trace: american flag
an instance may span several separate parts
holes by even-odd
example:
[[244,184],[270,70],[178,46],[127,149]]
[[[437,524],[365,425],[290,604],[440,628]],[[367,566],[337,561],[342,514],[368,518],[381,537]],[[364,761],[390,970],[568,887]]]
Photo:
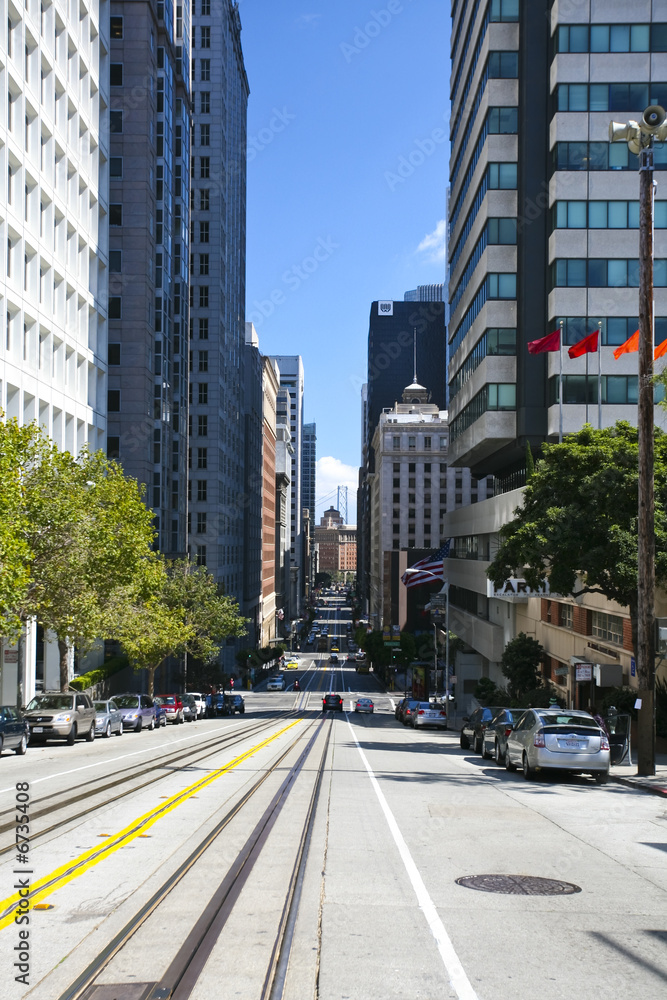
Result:
[[417,562],[404,573],[401,579],[406,588],[410,588],[443,579],[443,562],[449,555],[451,539],[447,539],[438,550]]

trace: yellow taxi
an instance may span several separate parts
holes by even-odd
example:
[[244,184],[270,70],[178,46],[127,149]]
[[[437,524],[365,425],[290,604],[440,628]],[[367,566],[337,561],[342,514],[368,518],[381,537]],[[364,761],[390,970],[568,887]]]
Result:
[[338,653],[339,651],[339,647],[336,645],[332,645],[331,648],[331,652],[335,652]]
[[287,659],[284,665],[284,669],[288,670],[295,669],[299,669],[300,665],[297,659],[293,658]]

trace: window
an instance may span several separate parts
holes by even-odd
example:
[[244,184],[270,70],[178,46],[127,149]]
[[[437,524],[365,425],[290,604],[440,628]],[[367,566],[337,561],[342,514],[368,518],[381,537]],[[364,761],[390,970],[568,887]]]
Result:
[[199,242],[204,243],[209,243],[210,226],[209,221],[199,221]]
[[199,189],[199,207],[200,211],[210,211],[210,189],[206,188],[207,189]]
[[515,22],[519,20],[519,0],[491,0],[490,18],[491,22]]
[[424,439],[424,449],[426,450],[430,450],[431,448],[431,437],[427,435]]
[[400,436],[393,436],[393,451],[400,450]]
[[210,175],[210,157],[200,157],[200,179],[208,179]]
[[518,52],[506,51],[494,51],[489,53],[488,68],[488,73],[490,78],[505,78],[509,79],[518,77]]
[[560,616],[560,626],[572,630],[573,628],[573,606],[568,604],[559,604]]
[[211,46],[211,30],[209,26],[202,26],[200,29],[200,47],[203,49],[209,49]]
[[123,132],[123,110],[116,110],[114,111],[110,111],[110,132],[113,134],[119,134]]
[[123,63],[110,63],[110,86],[123,86]]
[[199,372],[208,372],[208,351],[198,351],[198,368]]
[[208,308],[209,302],[209,286],[199,286],[199,308]]
[[591,614],[591,634],[597,637],[618,645],[623,645],[623,620],[621,617],[612,615],[606,613],[593,611]]
[[198,383],[198,403],[201,405],[208,405],[208,383]]
[[108,343],[108,364],[111,366],[117,366],[121,364],[121,343]]
[[207,469],[207,448],[197,447],[197,469]]
[[[621,170],[636,169],[636,157],[632,156],[632,163],[626,143],[590,142],[581,142],[559,142],[555,144],[553,153],[555,169],[576,171],[583,170]],[[664,163],[660,159],[661,147],[657,147],[655,151],[655,169],[665,169]]]
[[199,254],[199,276],[205,276],[209,274],[209,254]]
[[415,450],[416,448],[416,437],[414,436],[408,436],[408,449],[411,450]]
[[[551,266],[552,287],[639,287],[639,261],[634,258],[628,259],[622,258],[616,259],[573,258],[555,260]],[[659,287],[667,287],[667,259],[656,258],[654,262],[654,286]]]
[[123,157],[109,157],[109,174],[111,179],[122,179],[123,173]]
[[120,457],[120,438],[117,436],[107,436],[107,458],[111,460],[118,460]]
[[490,163],[488,169],[488,187],[491,189],[517,189],[517,163]]
[[197,512],[197,534],[205,534],[207,530],[207,516],[206,512]]
[[200,78],[201,82],[210,82],[210,59],[201,59],[200,62]]
[[110,273],[121,273],[122,269],[122,250],[109,250],[109,269]]
[[210,146],[210,124],[200,124],[200,146]]
[[518,107],[491,107],[489,111],[487,119],[488,134],[516,134],[518,130]]
[[512,273],[501,273],[499,274],[489,274],[487,277],[488,299],[516,299],[516,274]]
[[110,296],[108,302],[108,319],[120,320],[122,317],[122,298],[119,296]]
[[198,417],[198,436],[208,436],[208,416],[199,414]]
[[209,322],[208,317],[202,317],[198,319],[198,335],[200,339],[208,339],[209,335]]
[[123,204],[115,203],[109,205],[109,222],[110,226],[122,226],[123,222]]
[[210,16],[211,12],[210,4],[210,0],[201,0],[201,16]]
[[196,545],[196,562],[197,566],[206,566],[206,545]]
[[197,480],[197,502],[207,502],[207,480]]
[[108,412],[120,412],[120,390],[109,389],[107,395],[107,408]]
[[210,114],[210,91],[200,91],[200,114]]
[[110,16],[110,37],[113,39],[123,39],[123,16]]

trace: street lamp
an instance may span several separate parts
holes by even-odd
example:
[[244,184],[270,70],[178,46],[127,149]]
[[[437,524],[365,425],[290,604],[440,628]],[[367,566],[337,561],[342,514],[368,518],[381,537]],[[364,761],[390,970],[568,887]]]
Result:
[[639,224],[639,324],[638,403],[638,560],[636,664],[639,681],[638,775],[655,775],[655,689],[654,618],[655,612],[654,449],[653,355],[654,345],[653,264],[654,140],[663,141],[667,138],[667,114],[660,105],[651,105],[645,109],[639,123],[633,120],[623,123],[609,122],[609,142],[626,141],[630,151],[639,156],[640,219]]

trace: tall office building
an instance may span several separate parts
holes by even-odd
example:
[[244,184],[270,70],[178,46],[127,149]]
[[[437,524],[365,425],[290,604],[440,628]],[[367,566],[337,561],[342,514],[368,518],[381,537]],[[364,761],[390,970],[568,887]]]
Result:
[[303,425],[302,462],[302,510],[308,510],[309,544],[303,546],[303,553],[305,581],[309,586],[309,592],[314,587],[315,579],[314,567],[310,557],[313,552],[313,540],[315,521],[316,489],[316,464],[317,460],[316,445],[317,440],[315,423],[308,423]]
[[[241,45],[241,24],[237,4],[227,0],[214,4],[207,0],[193,2],[193,49],[192,72],[193,130],[191,172],[192,193],[191,254],[191,438],[190,557],[206,565],[226,591],[237,599],[241,608],[258,606],[260,581],[255,560],[244,566],[244,496],[260,495],[260,483],[253,487],[244,479],[245,449],[245,365],[253,350],[245,350],[245,260],[247,80]],[[253,424],[261,444],[261,418]],[[233,646],[223,652],[233,666]],[[252,382],[261,386],[259,367]],[[258,530],[256,544],[260,544],[262,534]],[[249,571],[253,581],[243,581]]]
[[[105,447],[107,392],[107,293],[108,243],[109,3],[98,0],[83,0],[75,5],[26,3],[5,5],[0,30],[0,165],[3,182],[0,191],[0,409],[23,425],[36,419],[59,447],[76,454],[85,443],[95,450]],[[40,630],[28,628],[24,646],[26,702],[38,687],[59,685],[58,652],[53,643],[44,643]],[[17,685],[16,652],[0,661],[0,695],[4,704],[15,704]]]
[[298,615],[305,590],[302,535],[302,469],[304,372],[302,358],[298,356],[277,356],[272,359],[277,363],[280,373],[280,386],[289,392],[289,425],[293,450],[291,461],[291,501],[290,524],[291,585],[290,613],[294,618]]
[[[637,354],[625,354],[616,362],[612,352],[638,328],[638,162],[625,143],[608,143],[609,121],[639,118],[646,105],[667,102],[667,8],[664,3],[583,0],[573,5],[545,1],[493,0],[489,3],[453,3],[451,96],[452,107],[449,215],[449,383],[452,462],[496,475],[496,498],[447,518],[456,556],[446,565],[455,630],[476,650],[478,671],[501,679],[498,663],[505,644],[520,627],[533,633],[540,616],[539,599],[508,601],[487,588],[484,573],[498,532],[521,500],[527,443],[537,452],[544,441],[558,441],[561,414],[558,402],[559,352],[529,355],[526,344],[562,327],[565,348],[600,328],[602,352],[570,360],[563,349],[563,432],[577,431],[586,421],[606,428],[619,419],[637,422]],[[667,200],[658,172],[655,245],[655,343],[667,339]],[[554,654],[560,663],[553,682],[566,683],[573,648],[562,642]],[[667,167],[667,153],[662,145],[654,151],[657,171]],[[593,615],[616,616],[622,627],[622,609],[597,607]],[[595,627],[591,640],[597,661],[605,658]],[[665,413],[656,409],[656,423],[665,427]],[[598,397],[598,359],[601,364],[601,393]],[[574,699],[574,681],[566,697]]]
[[261,643],[263,612],[262,588],[263,570],[263,522],[265,441],[263,429],[264,417],[264,367],[257,334],[253,324],[245,323],[246,336],[244,350],[243,431],[244,456],[243,461],[243,541],[242,545],[243,567],[243,603],[240,610],[248,621],[247,634],[239,641],[243,647]]
[[[276,456],[275,460],[276,478],[276,579],[275,583],[276,599],[276,629],[281,635],[285,635],[285,626],[297,612],[292,602],[296,600],[296,575],[292,573],[292,559],[291,514],[293,510],[293,494],[292,471],[294,463],[294,449],[290,427],[290,416],[291,394],[285,387],[279,387],[276,397]],[[275,367],[280,379],[275,359],[268,359]],[[277,613],[282,611],[282,617]]]
[[189,89],[189,8],[161,3],[111,0],[109,74],[111,84],[109,186],[109,328],[108,455],[121,461],[125,472],[147,486],[147,503],[154,510],[158,547],[167,554],[184,556],[186,548],[189,229],[190,96]]
[[441,283],[426,285],[420,285],[415,289],[404,292],[404,302],[443,301],[444,297],[444,284]]

